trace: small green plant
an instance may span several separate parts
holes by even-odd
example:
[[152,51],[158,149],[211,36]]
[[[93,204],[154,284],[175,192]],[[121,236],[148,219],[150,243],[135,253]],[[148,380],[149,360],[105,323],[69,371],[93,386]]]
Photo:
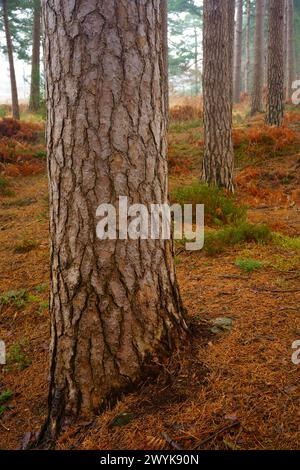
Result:
[[10,189],[10,185],[9,181],[2,176],[0,176],[0,195],[3,196],[14,196],[15,193]]
[[6,405],[6,404],[13,396],[13,395],[12,391],[8,390],[6,390],[0,394],[0,416],[7,410],[12,407],[10,405]]
[[48,287],[48,283],[43,283],[35,287],[35,291],[39,293],[43,293],[43,292],[47,291]]
[[212,256],[223,252],[227,247],[248,242],[261,243],[265,243],[272,240],[272,233],[268,226],[264,225],[257,225],[246,222],[244,222],[238,225],[229,226],[217,231],[207,233],[205,236],[204,250],[207,254]]
[[225,224],[236,224],[245,221],[247,208],[244,206],[237,205],[234,196],[228,194],[223,190],[216,187],[211,187],[205,184],[200,184],[199,182],[195,182],[190,185],[177,188],[171,192],[171,199],[172,203],[178,203],[182,205],[187,204],[204,204],[205,218],[206,223],[211,223],[219,226]]
[[0,307],[13,305],[19,308],[24,306],[26,302],[28,299],[28,294],[26,290],[25,289],[21,289],[19,290],[11,290],[5,293],[0,296]]
[[40,150],[35,153],[35,157],[41,158],[45,158],[47,154],[47,152],[43,150]]
[[23,347],[20,343],[16,343],[10,347],[7,354],[6,361],[8,366],[12,365],[16,365],[19,370],[23,370],[27,368],[31,363],[31,361],[26,355],[23,349]]
[[1,405],[11,399],[13,395],[13,392],[10,390],[6,390],[0,394],[0,405]]
[[36,240],[32,239],[24,238],[24,239],[15,245],[14,252],[19,254],[26,253],[30,252],[31,251],[39,246],[39,244]]
[[291,237],[282,235],[278,233],[274,233],[274,242],[279,246],[283,248],[288,249],[299,250],[300,248],[300,237]]
[[247,273],[250,273],[254,271],[255,270],[261,269],[263,267],[263,263],[260,262],[260,261],[253,259],[250,258],[246,259],[237,259],[235,263],[236,267],[237,266],[243,271]]

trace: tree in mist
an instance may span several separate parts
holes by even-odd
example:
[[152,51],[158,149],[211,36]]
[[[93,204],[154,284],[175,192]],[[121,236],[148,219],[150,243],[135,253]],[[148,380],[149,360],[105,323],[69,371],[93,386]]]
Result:
[[11,89],[12,107],[12,114],[14,119],[20,119],[20,114],[19,107],[17,86],[16,79],[14,63],[14,58],[12,41],[9,21],[8,14],[8,4],[7,0],[2,0],[2,14],[5,33],[6,41],[6,47],[9,64],[10,78]]
[[167,240],[122,240],[96,240],[96,209],[102,203],[110,203],[117,207],[119,196],[128,196],[128,201],[147,205],[167,202],[167,160],[165,79],[165,15],[161,1],[117,0],[88,2],[81,0],[75,2],[47,0],[44,4],[45,47],[48,119],[47,138],[50,193],[51,273],[51,370],[48,417],[41,437],[53,439],[62,425],[77,417],[91,415],[140,378],[144,367],[152,357],[168,355],[176,347],[186,329],[175,274],[171,242]]
[[226,188],[233,192],[233,167],[232,122],[232,61],[233,41],[234,11],[231,0],[204,0],[204,8],[203,51],[204,55],[203,66],[203,101],[204,123],[204,149],[202,179],[209,184]]
[[292,83],[296,79],[295,62],[295,46],[294,23],[294,0],[286,0],[286,57],[286,74],[286,99],[288,102],[291,98],[293,92]]
[[251,5],[250,0],[246,0],[246,24],[245,45],[245,59],[244,80],[244,89],[246,93],[249,93],[250,88],[249,84],[250,78],[250,46],[251,30],[250,32],[251,26]]
[[241,70],[242,66],[243,32],[243,0],[237,0],[237,17],[235,29],[234,52],[234,78],[233,87],[234,85],[233,94],[233,99],[235,103],[238,103],[240,99],[241,85]]
[[34,0],[33,18],[32,39],[32,47],[31,70],[31,85],[30,92],[29,107],[30,111],[36,111],[39,109],[40,101],[40,47],[41,25],[41,5],[40,0]]

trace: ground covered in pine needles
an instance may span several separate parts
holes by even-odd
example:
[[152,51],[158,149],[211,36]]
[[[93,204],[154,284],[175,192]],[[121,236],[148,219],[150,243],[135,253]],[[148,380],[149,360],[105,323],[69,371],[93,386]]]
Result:
[[[292,363],[292,343],[300,338],[300,109],[289,109],[284,126],[280,129],[269,129],[264,126],[262,117],[245,118],[246,104],[242,103],[234,111],[234,137],[236,160],[236,194],[235,199],[198,187],[197,179],[201,168],[202,134],[199,109],[186,103],[173,109],[170,133],[170,189],[171,199],[187,202],[204,200],[207,206],[206,223],[207,228],[205,249],[201,252],[186,252],[180,243],[176,244],[176,267],[183,300],[188,313],[191,340],[166,363],[162,364],[158,375],[150,377],[138,386],[135,392],[120,399],[118,403],[91,422],[80,423],[64,432],[57,443],[57,449],[172,449],[175,445],[185,449],[298,449],[300,440],[300,366]],[[14,149],[33,146],[32,158],[23,155],[12,162],[13,155],[1,150],[9,143],[6,136],[0,139],[1,175],[0,184],[0,338],[6,341],[8,355],[6,366],[0,366],[0,449],[22,448],[38,432],[46,412],[49,329],[48,302],[49,279],[47,182],[43,152],[36,134],[31,144],[18,129],[18,136],[14,138]],[[27,125],[25,134],[39,132],[41,125]],[[20,172],[8,173],[9,165],[14,165]],[[25,161],[31,172],[24,174]]]

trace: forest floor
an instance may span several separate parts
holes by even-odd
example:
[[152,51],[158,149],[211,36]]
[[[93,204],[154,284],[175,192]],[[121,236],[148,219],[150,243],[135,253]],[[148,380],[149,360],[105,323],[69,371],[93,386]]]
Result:
[[[255,224],[267,224],[273,235],[263,243],[240,241],[234,245],[225,243],[217,253],[199,252],[185,252],[180,244],[176,246],[176,268],[182,296],[189,320],[191,334],[190,341],[163,366],[160,374],[141,383],[134,392],[123,397],[118,403],[91,422],[80,423],[63,433],[57,444],[58,449],[171,449],[169,438],[185,449],[298,449],[300,444],[300,366],[292,363],[292,343],[300,338],[300,109],[290,109],[283,128],[267,130],[264,126],[262,117],[248,119],[242,106],[235,109],[236,203],[248,205],[247,220]],[[6,366],[0,366],[0,449],[19,449],[40,427],[46,414],[49,334],[48,300],[49,278],[47,181],[44,162],[35,175],[6,176],[10,186],[0,197],[0,337],[7,344],[8,358]],[[202,139],[200,122],[192,118],[181,121],[179,112],[170,128],[170,191],[196,180],[200,174]],[[225,227],[208,223],[208,232],[221,232]],[[215,320],[221,318],[222,325],[217,329]]]

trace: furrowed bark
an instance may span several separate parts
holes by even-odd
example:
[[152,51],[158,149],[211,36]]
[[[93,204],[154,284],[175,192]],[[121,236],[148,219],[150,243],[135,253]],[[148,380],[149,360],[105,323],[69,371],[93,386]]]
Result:
[[210,185],[226,188],[230,191],[234,191],[233,180],[233,166],[232,125],[232,65],[234,9],[230,0],[204,0],[204,21],[203,44],[204,53],[203,74],[203,98],[204,120],[204,150],[202,174],[202,179]]
[[263,92],[264,70],[264,22],[265,4],[265,0],[256,0],[255,28],[254,47],[254,57],[253,80],[251,99],[251,116],[259,112],[263,112]]
[[50,201],[51,265],[51,353],[49,413],[40,439],[54,439],[62,426],[78,417],[94,415],[111,399],[140,379],[145,364],[157,355],[169,355],[182,338],[186,328],[175,274],[171,240],[97,240],[96,235],[96,208],[104,202],[117,206],[119,196],[128,196],[128,204],[141,203],[149,207],[151,203],[166,203],[168,198],[167,177],[166,140],[167,112],[165,78],[166,59],[164,53],[165,34],[160,0],[76,0],[43,0],[48,117],[47,136]]
[[281,0],[269,0],[269,28],[268,51],[268,76],[267,105],[266,122],[270,125],[280,126],[282,124],[284,112],[284,60],[283,56],[284,48],[284,2]]

